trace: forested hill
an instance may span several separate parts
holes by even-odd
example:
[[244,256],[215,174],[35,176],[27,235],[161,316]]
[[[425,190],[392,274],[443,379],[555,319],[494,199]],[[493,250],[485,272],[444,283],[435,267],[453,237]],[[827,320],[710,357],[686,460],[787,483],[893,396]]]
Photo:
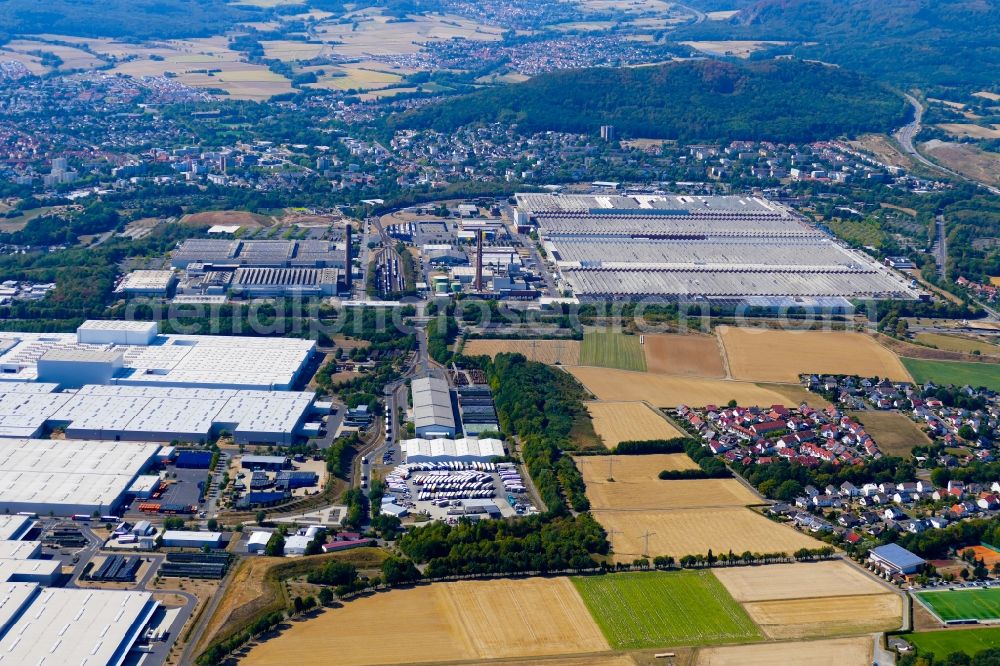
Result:
[[814,58],[855,69],[900,85],[984,86],[995,85],[1000,65],[1000,0],[759,0],[726,21],[707,21],[680,30],[672,39],[715,40],[738,39],[760,39],[814,43],[785,49],[803,58]]
[[869,79],[846,70],[794,60],[785,60],[739,64],[710,60],[698,60],[635,68],[602,68],[562,71],[540,75],[526,82],[481,90],[389,118],[390,128],[432,128],[443,132],[472,123],[516,122],[523,131],[547,131],[596,132],[599,125],[613,124],[620,136],[672,139],[687,141],[768,140],[785,142],[817,140],[872,131],[887,131],[906,123],[908,110],[901,97]]

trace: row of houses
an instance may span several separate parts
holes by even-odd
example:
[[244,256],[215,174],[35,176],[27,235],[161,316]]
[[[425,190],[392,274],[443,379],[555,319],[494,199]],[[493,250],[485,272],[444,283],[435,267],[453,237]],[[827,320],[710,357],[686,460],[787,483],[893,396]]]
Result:
[[729,462],[768,464],[781,459],[788,459],[810,467],[826,462],[841,464],[859,464],[867,459],[880,458],[882,454],[874,440],[859,422],[834,407],[815,409],[805,405],[794,409],[775,404],[769,408],[747,407],[719,408],[710,406],[698,411],[681,404],[675,414],[699,435],[713,454],[721,455]]

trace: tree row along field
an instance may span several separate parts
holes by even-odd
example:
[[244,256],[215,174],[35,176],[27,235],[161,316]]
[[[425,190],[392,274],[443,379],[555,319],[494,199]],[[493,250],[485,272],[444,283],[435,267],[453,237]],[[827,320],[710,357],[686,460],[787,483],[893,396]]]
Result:
[[[783,654],[798,654],[799,644],[769,642],[790,637],[807,639],[858,634],[897,626],[901,620],[900,597],[843,561],[673,572],[655,571],[558,578],[537,578],[439,583],[360,597],[303,622],[296,623],[279,636],[253,647],[242,663],[258,666],[313,662],[317,655],[335,653],[341,665],[464,662],[580,655],[581,663],[629,666],[633,661],[611,651],[693,647],[723,644],[761,644],[758,649],[706,647],[697,651],[696,664],[764,663]],[[831,641],[828,646],[846,648],[835,663],[820,657],[816,663],[861,664],[870,657],[871,639],[865,636],[867,650],[852,641]],[[393,640],[384,640],[385,622],[393,622]],[[809,642],[800,645],[809,653]]]

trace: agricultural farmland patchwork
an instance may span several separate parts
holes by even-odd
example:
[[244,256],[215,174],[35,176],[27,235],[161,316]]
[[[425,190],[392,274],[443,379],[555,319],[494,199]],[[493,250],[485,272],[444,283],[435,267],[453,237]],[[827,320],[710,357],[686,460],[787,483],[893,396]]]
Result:
[[768,637],[775,639],[793,639],[856,634],[877,631],[885,631],[900,628],[902,609],[902,597],[893,593],[870,595],[825,597],[820,602],[813,598],[751,602],[745,604],[746,611],[761,627]]
[[851,374],[869,377],[876,376],[896,381],[910,381],[910,375],[900,362],[897,356],[867,336],[859,333],[834,331],[782,331],[766,329],[754,329],[720,326],[717,330],[725,348],[731,374],[736,379],[765,382],[798,382],[799,374],[810,373]]
[[776,564],[767,566],[722,568],[715,570],[716,576],[737,601],[748,602],[802,598],[806,595],[812,599],[848,595],[885,594],[889,589],[841,559],[809,563]]
[[[684,377],[592,367],[574,367],[568,369],[584,386],[600,400],[613,401],[644,401],[658,408],[667,407],[672,408],[682,404],[694,407],[702,407],[709,404],[724,404],[733,398],[741,405],[751,406],[756,405],[790,404],[788,397],[780,392],[748,382],[692,377]],[[816,395],[812,400],[817,404],[822,402]]]
[[[316,663],[317,655],[335,653],[337,666],[410,663],[438,663],[448,661],[511,658],[608,651],[609,646],[569,578],[534,578],[517,580],[461,581],[392,591],[350,601],[341,608],[328,611],[306,622],[299,622],[279,636],[254,648],[242,663],[254,666],[286,666],[290,663]],[[385,622],[394,621],[392,640],[386,640]]]
[[469,356],[482,355],[493,357],[500,353],[520,353],[530,360],[549,364],[578,365],[580,357],[580,342],[575,340],[489,340],[473,339],[466,342],[464,348],[464,353]]
[[580,364],[586,366],[595,366],[625,370],[646,371],[646,362],[643,348],[637,335],[626,335],[615,331],[589,330],[585,332],[580,354]]
[[645,572],[574,578],[573,582],[610,644],[617,649],[636,649],[649,647],[699,645],[760,640],[763,636],[746,613],[709,571],[682,571],[678,572]]
[[647,370],[652,373],[685,376],[695,376],[715,378],[724,378],[726,373],[718,342],[715,336],[701,335],[673,335],[669,334],[657,335],[643,335],[643,346]]
[[1000,589],[991,588],[989,589],[952,590],[916,593],[916,596],[922,601],[943,621],[963,620],[967,619],[990,620],[1000,620]]
[[800,548],[820,548],[823,543],[791,528],[774,522],[746,508],[740,507],[719,507],[703,509],[645,510],[593,510],[594,517],[610,534],[613,529],[614,562],[630,562],[647,553],[644,535],[649,532],[648,551],[649,556],[668,555],[677,558],[694,554],[706,554],[710,548],[716,553],[732,552],[741,554],[745,551],[760,553],[777,552],[791,553]]
[[872,641],[870,636],[801,642],[762,643],[738,646],[699,649],[696,662],[697,666],[773,666],[777,664],[808,664],[812,666],[866,666],[872,662]]
[[1000,391],[1000,365],[996,364],[947,361],[936,361],[920,359],[902,358],[903,362],[913,376],[914,380],[920,383],[933,382],[940,385],[948,385],[963,386],[967,384],[977,387],[984,386],[993,390]]
[[622,441],[634,441],[677,438],[685,435],[647,404],[640,402],[604,402],[596,401],[585,403],[592,418],[595,431],[602,439],[606,447],[613,449]]

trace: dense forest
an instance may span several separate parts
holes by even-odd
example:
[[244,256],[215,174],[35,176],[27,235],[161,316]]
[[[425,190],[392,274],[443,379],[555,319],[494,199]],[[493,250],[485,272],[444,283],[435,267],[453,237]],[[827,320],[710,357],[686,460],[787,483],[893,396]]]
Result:
[[902,98],[862,75],[818,64],[792,60],[738,64],[709,60],[637,68],[566,70],[541,75],[523,83],[489,88],[389,118],[391,128],[430,128],[445,132],[472,123],[512,122],[525,132],[544,131],[596,132],[600,125],[613,124],[621,136],[673,139],[688,141],[770,140],[786,142],[817,140],[872,131],[888,131],[904,123],[909,112]]
[[1000,0],[807,0],[763,0],[743,9],[728,21],[708,21],[680,30],[674,39],[759,39],[816,43],[780,49],[803,58],[815,58],[869,74],[900,85],[989,86],[996,84],[996,73],[1000,67]]
[[53,0],[41,4],[36,0],[3,0],[0,4],[0,40],[15,34],[40,34],[45,33],[86,37],[110,37],[130,39],[167,39],[185,37],[201,37],[222,34],[238,22],[261,20],[265,14],[260,8],[244,5],[235,5],[225,0]]

